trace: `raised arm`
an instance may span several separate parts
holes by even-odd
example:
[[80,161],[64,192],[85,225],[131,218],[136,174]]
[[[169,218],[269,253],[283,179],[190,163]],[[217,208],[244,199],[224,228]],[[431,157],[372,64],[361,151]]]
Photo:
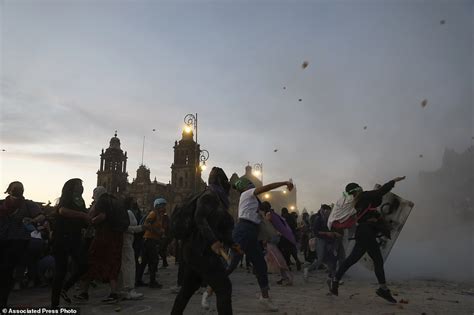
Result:
[[[129,233],[133,234],[143,232],[144,228],[144,226],[142,225],[136,224],[138,225],[132,225],[130,224],[127,230]],[[135,216],[129,209],[128,213],[130,222],[136,222]]]
[[365,192],[366,194],[378,197],[382,197],[389,192],[394,188],[396,182],[401,181],[405,179],[405,176],[401,177],[397,177],[392,180],[391,180],[375,190]]
[[142,225],[137,225],[135,226],[129,226],[128,228],[128,232],[132,233],[133,234],[143,232],[144,228]]
[[25,223],[38,223],[44,221],[45,217],[40,207],[34,202],[29,200],[25,200],[28,211],[28,217],[23,219],[24,224]]
[[254,191],[254,195],[257,196],[258,195],[286,185],[289,191],[290,191],[294,188],[293,183],[292,183],[288,181],[283,181],[285,182],[277,182],[269,184],[266,185],[255,189]]
[[81,219],[87,221],[89,221],[89,217],[87,213],[79,211],[77,211],[64,207],[60,207],[59,211],[58,212],[60,215],[66,218],[77,219]]

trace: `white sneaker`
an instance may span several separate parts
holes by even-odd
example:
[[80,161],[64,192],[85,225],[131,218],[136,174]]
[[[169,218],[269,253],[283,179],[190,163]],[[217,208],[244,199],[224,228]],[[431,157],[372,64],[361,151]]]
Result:
[[125,299],[128,300],[138,300],[143,298],[144,296],[144,294],[143,293],[139,293],[134,290],[136,289],[132,289],[126,294]]
[[306,266],[303,271],[303,275],[305,280],[309,279],[308,278],[309,270]]
[[210,297],[207,291],[204,291],[204,293],[202,295],[201,305],[203,309],[208,310],[209,310],[210,306]]
[[278,307],[274,304],[270,298],[265,298],[261,297],[260,296],[259,301],[268,311],[275,312],[279,311],[278,310]]

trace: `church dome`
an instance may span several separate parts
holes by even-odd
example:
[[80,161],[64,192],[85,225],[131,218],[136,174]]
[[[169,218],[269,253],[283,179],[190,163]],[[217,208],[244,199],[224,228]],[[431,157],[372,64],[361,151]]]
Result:
[[109,148],[116,149],[120,149],[120,140],[117,136],[117,132],[116,131],[114,137],[111,138]]

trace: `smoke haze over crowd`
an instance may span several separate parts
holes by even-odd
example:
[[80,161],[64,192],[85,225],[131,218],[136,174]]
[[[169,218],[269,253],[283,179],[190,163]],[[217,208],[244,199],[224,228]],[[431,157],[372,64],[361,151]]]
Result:
[[[466,183],[469,201],[453,206],[452,200],[459,199],[455,178],[440,176],[434,186],[420,180],[419,173],[441,169],[444,150],[448,148],[460,153],[473,146],[473,53],[474,5],[472,1],[306,1],[225,1],[179,2],[171,1],[95,1],[0,1],[1,54],[0,85],[1,105],[1,189],[16,179],[24,182],[26,198],[45,202],[57,198],[65,181],[74,177],[83,178],[87,202],[95,185],[100,151],[117,130],[124,150],[128,152],[129,181],[133,178],[141,160],[142,140],[146,135],[145,163],[160,182],[169,182],[174,140],[180,139],[184,114],[199,112],[199,142],[210,154],[209,166],[220,165],[229,175],[235,172],[242,174],[247,161],[264,164],[265,182],[293,178],[298,190],[298,208],[314,212],[322,204],[336,201],[348,182],[356,181],[366,189],[397,176],[407,176],[407,180],[397,184],[394,192],[416,204],[389,258],[387,272],[406,277],[420,276],[464,279],[468,271],[473,278],[472,200],[473,186],[472,176]],[[459,174],[473,173],[472,162],[459,167]],[[307,68],[300,67],[304,60],[310,61]]]

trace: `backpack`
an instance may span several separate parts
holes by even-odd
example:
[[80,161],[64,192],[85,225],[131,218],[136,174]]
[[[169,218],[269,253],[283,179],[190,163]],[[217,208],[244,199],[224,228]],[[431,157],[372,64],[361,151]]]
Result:
[[182,204],[176,205],[171,215],[169,229],[171,237],[180,240],[184,240],[190,237],[195,230],[196,226],[194,216],[197,205],[197,200],[203,195],[205,191],[194,195],[186,199]]
[[109,206],[106,210],[106,214],[107,218],[112,230],[118,232],[126,232],[130,224],[130,220],[129,217],[128,212],[124,204],[122,199],[119,199],[111,195],[107,194],[108,195],[103,197],[108,198]]

